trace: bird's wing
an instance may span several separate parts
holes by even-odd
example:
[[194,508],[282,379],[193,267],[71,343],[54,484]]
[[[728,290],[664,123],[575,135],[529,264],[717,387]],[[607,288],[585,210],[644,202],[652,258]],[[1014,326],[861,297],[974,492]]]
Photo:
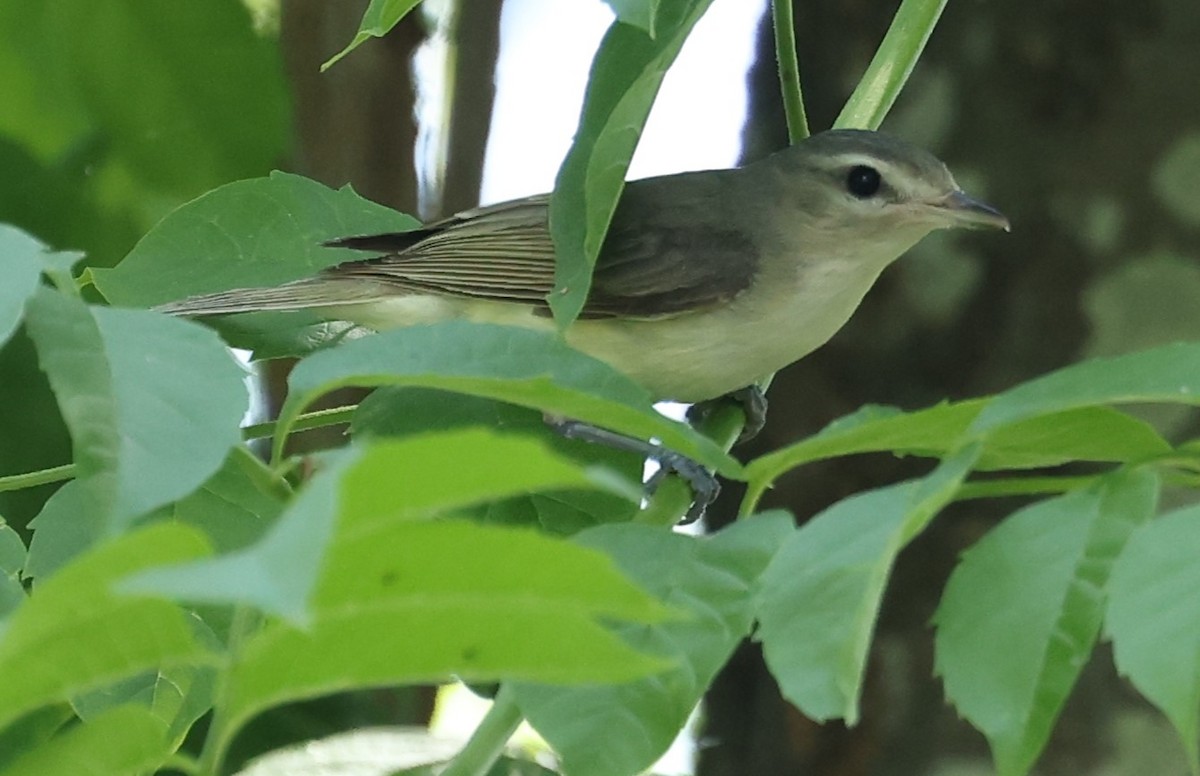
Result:
[[[653,318],[695,310],[728,300],[748,286],[757,266],[758,257],[750,236],[722,224],[718,215],[688,209],[696,202],[715,203],[712,197],[696,197],[687,175],[633,182],[627,186],[596,264],[592,288],[581,316]],[[324,271],[329,277],[369,279],[411,293],[433,293],[531,304],[546,310],[546,297],[554,287],[554,249],[548,226],[549,194],[467,211],[413,232],[346,238],[329,244],[385,254],[376,258],[345,263]],[[708,187],[712,183],[700,177],[699,184]]]

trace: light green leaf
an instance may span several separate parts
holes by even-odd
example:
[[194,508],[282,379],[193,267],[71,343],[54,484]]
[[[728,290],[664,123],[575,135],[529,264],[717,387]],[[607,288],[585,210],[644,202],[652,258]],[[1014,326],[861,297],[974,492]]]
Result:
[[372,0],[365,12],[357,32],[353,39],[347,46],[321,65],[322,73],[371,37],[382,37],[388,32],[419,4],[421,0]]
[[86,722],[73,726],[34,749],[22,755],[1,772],[3,776],[46,776],[50,774],[70,774],[74,776],[135,776],[156,771],[175,748],[167,739],[166,726],[143,706],[126,705],[114,708]]
[[626,171],[663,78],[692,29],[710,5],[711,0],[660,0],[653,18],[654,35],[618,20],[609,28],[593,60],[582,114],[572,147],[560,167],[550,205],[550,225],[557,256],[555,288],[548,299],[560,328],[565,328],[579,315],[590,288],[592,270],[624,184]]
[[[828,425],[817,434],[752,461],[745,470],[751,484],[747,503],[753,503],[781,474],[813,461],[860,453],[889,451],[898,455],[943,456],[975,436],[970,430],[972,423],[989,401],[985,398],[956,403],[944,403],[908,414],[893,408],[869,405]],[[991,431],[981,437],[983,449],[974,469],[991,470],[1049,467],[1075,461],[1129,462],[1170,451],[1170,446],[1149,424],[1107,407],[1091,406],[1036,416]]]
[[1200,601],[1195,594],[1200,587],[1200,568],[1195,549],[1200,546],[1200,507],[1193,506],[1170,513],[1136,530],[1112,569],[1105,632],[1113,644],[1116,667],[1172,722],[1184,746],[1192,772],[1200,772],[1197,732],[1200,728]]
[[176,525],[156,525],[108,542],[77,558],[47,581],[36,586],[32,597],[11,615],[0,634],[0,699],[0,728],[29,711],[162,665],[210,660],[209,654],[197,643],[183,611],[167,601],[120,596],[110,590],[114,581],[141,568],[197,557],[207,551],[202,539],[192,530]]
[[424,386],[496,399],[587,422],[641,439],[658,438],[666,446],[733,477],[741,467],[711,440],[684,424],[666,418],[654,411],[649,393],[609,365],[573,350],[551,332],[458,321],[449,322],[390,330],[317,353],[298,364],[289,377],[289,395],[280,413],[274,453],[278,458],[288,431],[301,411],[324,393],[346,386],[371,387],[386,385]]
[[891,108],[912,71],[946,4],[946,0],[903,0],[876,54],[834,124],[834,128],[854,128],[877,129]]
[[40,258],[45,248],[40,241],[23,231],[7,224],[0,224],[0,323],[0,344],[6,342],[16,328],[22,317],[25,304],[38,287],[42,267]]
[[90,307],[64,295],[41,288],[29,305],[29,329],[71,434],[79,479],[88,489],[107,529],[113,530],[159,506],[187,494],[215,472],[231,448],[240,442],[239,424],[249,403],[243,373],[217,336],[200,325],[143,311]]
[[[485,398],[423,388],[379,388],[361,402],[350,425],[353,436],[407,436],[434,431],[471,427],[491,428],[507,433],[536,438],[556,452],[592,467],[603,467],[631,487],[642,480],[645,462],[642,456],[581,440],[568,439],[550,428],[539,411]],[[522,494],[498,501],[490,501],[464,513],[485,522],[513,525],[538,525],[552,533],[568,535],[601,523],[627,521],[637,512],[641,494],[630,496],[589,488]]]
[[150,306],[194,295],[244,287],[273,286],[315,274],[320,270],[347,260],[364,258],[360,252],[323,247],[324,241],[350,235],[410,230],[419,224],[416,220],[360,197],[348,186],[335,190],[300,176],[274,171],[270,176],[226,184],[173,211],[147,233],[116,268],[93,270],[95,285],[113,305]]
[[330,542],[342,533],[369,530],[378,523],[418,520],[486,501],[543,489],[595,486],[592,477],[576,464],[560,458],[536,442],[518,437],[505,437],[480,429],[467,429],[398,440],[384,440],[342,451],[330,466],[313,478],[261,540],[245,550],[175,568],[153,569],[126,581],[126,589],[200,602],[223,604],[249,604],[299,623],[311,622],[310,597],[325,564]]
[[1091,405],[1148,402],[1200,404],[1200,343],[1177,343],[1140,352],[1109,358],[1099,358],[1072,365],[1018,386],[995,397],[980,413],[972,425],[972,431],[979,433],[990,431],[1001,426],[1037,416]]
[[970,447],[947,459],[925,478],[859,494],[838,502],[795,531],[783,544],[764,573],[756,605],[760,628],[756,638],[762,641],[767,664],[785,697],[812,719],[844,718],[851,725],[857,721],[859,700],[868,649],[891,568],[900,552],[952,497],[978,455],[978,447]]
[[452,675],[468,680],[524,679],[558,683],[613,683],[660,672],[669,662],[637,652],[605,626],[614,622],[660,623],[670,612],[622,576],[605,554],[532,531],[488,526],[453,520],[421,521],[369,521],[335,538],[313,597],[311,623],[304,631],[275,621],[245,643],[228,678],[226,725],[213,733],[224,743],[251,714],[281,702],[360,687],[444,681]]
[[936,671],[943,677],[947,696],[965,718],[988,738],[1000,776],[1026,774],[1046,743],[1055,720],[1092,649],[1100,627],[1109,572],[1133,530],[1154,513],[1159,483],[1150,471],[1121,471],[1105,476],[1097,485],[1027,507],[1008,518],[967,552],[950,579],[937,612]]
[[652,765],[671,744],[714,677],[752,627],[751,602],[758,578],[792,525],[791,517],[777,512],[744,520],[708,537],[697,538],[642,525],[603,526],[580,533],[577,542],[607,552],[630,578],[673,606],[690,614],[687,619],[620,629],[627,642],[636,648],[670,658],[677,667],[633,682],[577,687],[553,687],[521,683],[510,686],[523,713],[561,757],[564,772],[577,776],[639,773]]

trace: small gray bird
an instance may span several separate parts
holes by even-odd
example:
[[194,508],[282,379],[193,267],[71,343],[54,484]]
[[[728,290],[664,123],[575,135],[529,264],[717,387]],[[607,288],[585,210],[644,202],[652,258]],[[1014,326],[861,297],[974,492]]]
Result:
[[[626,186],[595,267],[593,285],[580,319],[565,332],[568,343],[626,373],[660,399],[694,402],[722,396],[753,383],[804,356],[827,341],[846,322],[883,269],[933,229],[953,227],[1010,227],[1005,216],[962,192],[942,162],[925,151],[893,137],[871,131],[837,130],[819,134],[743,168],[685,173],[633,181]],[[309,278],[271,288],[241,289],[189,298],[157,309],[180,315],[218,315],[253,311],[322,308],[325,316],[380,329],[456,318],[552,329],[546,301],[554,282],[554,249],[548,228],[548,194],[471,210],[411,232],[345,238],[329,244],[374,253],[373,258],[340,264]]]

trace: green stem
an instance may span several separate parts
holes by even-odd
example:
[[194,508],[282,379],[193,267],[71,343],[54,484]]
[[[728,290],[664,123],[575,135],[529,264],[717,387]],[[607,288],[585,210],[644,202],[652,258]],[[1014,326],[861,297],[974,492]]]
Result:
[[76,464],[65,464],[59,466],[31,472],[0,477],[0,492],[16,490],[34,487],[45,484],[72,479],[76,474]]
[[794,144],[808,137],[810,133],[802,94],[793,17],[793,0],[772,0],[773,25],[780,83],[790,142]]
[[984,498],[1039,495],[1064,493],[1085,487],[1093,483],[1098,479],[1098,475],[1085,476],[1043,477],[1013,478],[967,482],[960,486],[954,500],[960,501]]
[[501,686],[491,707],[464,747],[438,776],[485,776],[502,754],[507,743],[519,726],[523,718],[512,696],[511,689],[505,686]]
[[[35,487],[40,485],[73,479],[77,474],[77,464],[71,463],[45,469],[0,477],[0,492],[11,491]],[[310,412],[299,416],[293,425],[293,431],[301,431],[349,422],[358,405],[348,405]],[[242,432],[243,439],[247,441],[272,436],[278,423],[275,420],[243,427]]]
[[[349,422],[358,405],[345,405],[343,406],[304,413],[296,418],[291,427],[291,433]],[[250,440],[270,437],[274,435],[278,424],[276,420],[245,426],[242,430],[243,439]]]

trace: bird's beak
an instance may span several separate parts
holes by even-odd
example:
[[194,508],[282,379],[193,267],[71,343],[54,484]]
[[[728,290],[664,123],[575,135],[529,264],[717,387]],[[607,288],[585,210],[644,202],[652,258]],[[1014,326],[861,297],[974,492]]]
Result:
[[1008,218],[995,208],[966,194],[960,190],[957,190],[935,203],[935,207],[947,217],[951,226],[971,228],[999,228],[1007,232],[1012,230]]

